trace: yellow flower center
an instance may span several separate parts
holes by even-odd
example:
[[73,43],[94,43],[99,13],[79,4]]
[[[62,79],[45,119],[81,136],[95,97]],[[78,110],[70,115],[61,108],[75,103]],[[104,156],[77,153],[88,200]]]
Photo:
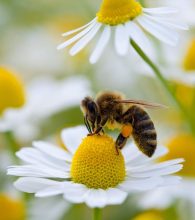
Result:
[[116,186],[124,180],[126,176],[124,159],[121,153],[117,154],[115,147],[115,143],[113,139],[105,134],[101,136],[89,136],[84,138],[82,142],[78,148],[73,158],[71,169],[71,174],[72,180],[76,183],[80,183],[85,185],[90,188],[99,189],[105,189]]
[[17,76],[5,69],[0,67],[0,115],[6,108],[17,107],[21,107],[25,102],[25,96],[24,89],[23,85],[21,81]]
[[121,24],[133,19],[142,13],[142,6],[135,0],[103,0],[103,2],[99,11],[97,14],[98,21],[102,23],[112,25],[116,25]]
[[191,107],[193,103],[194,99],[195,89],[194,87],[189,85],[180,83],[176,83],[175,88],[175,92],[177,97],[180,101],[181,102],[182,102],[184,106],[189,107]]
[[184,60],[184,61],[183,65],[185,70],[188,71],[195,71],[195,38],[190,44],[185,57]]
[[149,210],[151,211],[147,211],[138,215],[134,218],[132,219],[135,220],[163,220],[165,219],[163,215],[164,214],[157,210]]
[[190,134],[180,134],[171,139],[166,146],[168,146],[169,150],[169,153],[162,158],[160,159],[163,161],[164,161],[175,158],[184,158],[185,160],[184,168],[179,172],[179,174],[184,176],[191,177],[195,177],[195,162],[194,158],[195,152],[195,137],[194,137]]
[[15,200],[3,194],[0,194],[0,219],[5,220],[24,220],[25,218],[25,207],[23,203],[23,202]]

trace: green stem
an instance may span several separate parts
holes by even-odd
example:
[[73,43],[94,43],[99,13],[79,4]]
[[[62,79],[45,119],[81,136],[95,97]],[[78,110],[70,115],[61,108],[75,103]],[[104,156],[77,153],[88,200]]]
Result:
[[177,106],[182,113],[184,117],[185,117],[189,124],[190,128],[193,133],[195,133],[195,128],[192,120],[186,109],[182,104],[177,98],[172,88],[165,78],[164,79],[163,75],[159,69],[152,61],[143,51],[137,44],[134,40],[130,40],[130,42],[133,47],[136,51],[141,57],[151,68],[154,72],[165,88],[166,90],[174,101]]
[[19,147],[16,141],[15,140],[15,139],[11,131],[7,131],[9,132],[5,132],[4,135],[7,146],[9,149],[11,154],[14,161],[17,162],[17,157],[16,159],[15,153],[18,151]]
[[94,208],[93,211],[93,220],[101,220],[102,218],[102,209],[98,208]]

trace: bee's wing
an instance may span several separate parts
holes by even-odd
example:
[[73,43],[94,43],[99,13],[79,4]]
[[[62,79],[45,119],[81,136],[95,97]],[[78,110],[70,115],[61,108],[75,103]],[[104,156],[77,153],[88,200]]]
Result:
[[130,100],[120,100],[116,101],[117,103],[132,104],[138,105],[148,108],[168,108],[167,106],[160,104],[156,103],[148,102],[141,100],[132,100],[128,99]]

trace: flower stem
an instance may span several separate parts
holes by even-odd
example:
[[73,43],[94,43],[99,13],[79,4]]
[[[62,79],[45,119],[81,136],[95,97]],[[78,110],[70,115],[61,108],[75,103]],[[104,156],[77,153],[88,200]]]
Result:
[[98,208],[94,208],[93,213],[93,220],[101,220],[102,218],[102,209]]
[[186,109],[182,104],[177,98],[172,88],[163,75],[159,69],[152,61],[143,51],[135,41],[131,39],[130,42],[133,47],[143,60],[149,65],[156,75],[157,77],[161,82],[165,88],[166,90],[174,101],[178,108],[181,112],[188,122],[191,130],[194,134],[195,132],[195,127],[191,118]]
[[20,148],[19,147],[14,137],[12,132],[10,131],[8,131],[4,133],[5,140],[8,148],[14,161],[17,162],[17,158],[15,156],[16,151]]

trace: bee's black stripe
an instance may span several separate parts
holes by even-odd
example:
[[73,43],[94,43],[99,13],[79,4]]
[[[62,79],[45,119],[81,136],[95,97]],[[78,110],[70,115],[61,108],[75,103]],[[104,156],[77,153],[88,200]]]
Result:
[[152,130],[146,130],[142,132],[142,137],[145,139],[156,140],[157,136],[156,132],[153,128]]
[[144,131],[154,130],[154,125],[151,120],[152,119],[147,119],[149,120],[140,121],[136,123],[134,123],[134,129],[138,131],[136,132],[141,132],[142,133]]

